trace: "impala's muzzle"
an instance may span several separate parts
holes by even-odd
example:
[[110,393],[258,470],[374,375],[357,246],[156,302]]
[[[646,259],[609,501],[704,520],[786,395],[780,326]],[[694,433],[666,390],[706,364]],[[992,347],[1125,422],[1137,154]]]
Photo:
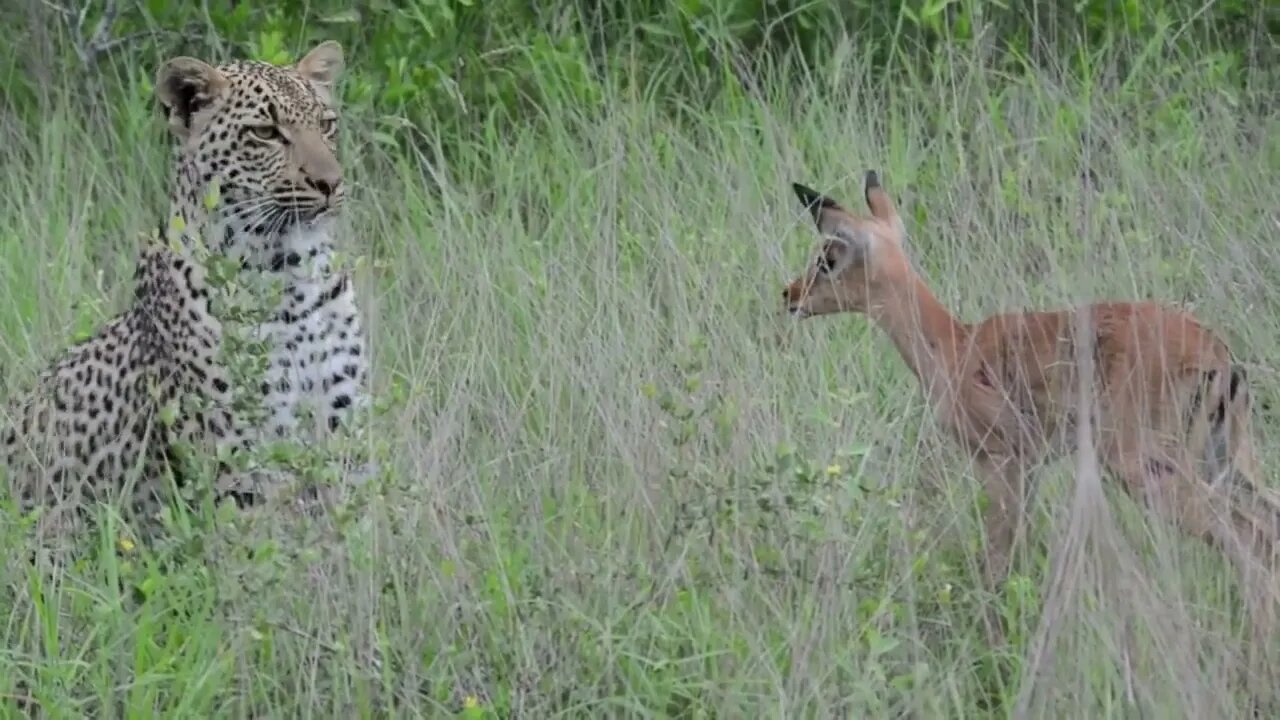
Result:
[[808,317],[809,313],[804,304],[807,289],[803,277],[788,284],[783,291],[783,297],[787,311],[793,318],[800,319]]

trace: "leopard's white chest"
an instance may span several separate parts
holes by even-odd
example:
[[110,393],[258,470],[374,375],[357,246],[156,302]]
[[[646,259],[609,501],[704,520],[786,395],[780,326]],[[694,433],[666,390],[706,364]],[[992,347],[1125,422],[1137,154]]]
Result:
[[283,251],[294,250],[305,259],[300,265],[287,267],[281,275],[286,283],[273,317],[255,328],[254,336],[267,342],[267,365],[260,388],[265,416],[261,430],[268,438],[308,440],[346,420],[352,411],[364,405],[368,363],[363,326],[350,276],[328,270],[329,239],[327,233],[284,238]]
[[262,387],[267,413],[267,429],[276,437],[287,437],[298,431],[311,435],[308,427],[299,427],[299,420],[308,413],[319,429],[326,428],[346,417],[356,407],[363,403],[363,386],[367,373],[366,351],[362,325],[350,282],[334,278],[327,283],[311,283],[287,288],[281,314],[260,327],[261,336],[269,342],[269,361]]

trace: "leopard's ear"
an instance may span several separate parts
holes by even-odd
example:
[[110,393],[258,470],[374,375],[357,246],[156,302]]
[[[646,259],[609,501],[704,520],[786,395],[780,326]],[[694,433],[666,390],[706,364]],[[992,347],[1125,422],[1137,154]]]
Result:
[[327,101],[331,101],[333,90],[345,68],[344,54],[340,44],[331,40],[320,43],[296,63],[295,70],[317,88],[325,97]]
[[156,96],[165,111],[171,131],[181,139],[191,136],[197,115],[214,103],[230,84],[227,78],[218,70],[205,62],[189,57],[176,57],[164,63],[157,72],[155,83]]

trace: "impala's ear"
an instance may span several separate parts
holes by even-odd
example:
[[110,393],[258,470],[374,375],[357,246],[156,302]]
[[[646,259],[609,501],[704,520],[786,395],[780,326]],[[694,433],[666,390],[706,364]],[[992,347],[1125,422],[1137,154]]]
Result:
[[202,61],[188,57],[176,57],[164,63],[157,72],[155,83],[156,96],[164,109],[172,132],[182,138],[189,136],[193,128],[193,117],[213,103],[226,88],[228,84],[226,77],[214,67]]
[[843,224],[848,215],[847,211],[834,200],[800,183],[793,183],[792,187],[794,192],[811,215],[820,233],[825,234],[833,234],[836,228]]
[[876,218],[894,227],[897,231],[902,232],[904,228],[893,201],[880,184],[877,172],[873,170],[866,173],[864,184],[864,192],[865,200],[872,215]]
[[296,63],[295,70],[324,93],[331,94],[334,87],[344,71],[345,63],[343,51],[339,43],[331,40],[320,43]]

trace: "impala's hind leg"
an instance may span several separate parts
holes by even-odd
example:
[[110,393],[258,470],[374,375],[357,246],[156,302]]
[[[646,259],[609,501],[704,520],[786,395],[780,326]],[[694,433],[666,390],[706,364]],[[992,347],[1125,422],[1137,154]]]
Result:
[[1233,540],[1241,546],[1251,561],[1241,566],[1241,589],[1247,603],[1252,629],[1252,642],[1248,644],[1250,684],[1256,702],[1262,696],[1271,703],[1270,691],[1275,686],[1271,647],[1277,637],[1277,604],[1280,600],[1280,588],[1277,584],[1277,539],[1280,535],[1280,498],[1261,483],[1258,464],[1252,441],[1247,393],[1241,381],[1240,392],[1235,392],[1236,373],[1232,372],[1232,390],[1224,411],[1215,416],[1208,435],[1204,478],[1228,501],[1235,534]]
[[[1252,631],[1252,641],[1245,650],[1249,667],[1247,685],[1256,702],[1271,693],[1265,649],[1275,628],[1275,606],[1274,575],[1267,564],[1262,563],[1264,543],[1259,543],[1258,524],[1244,511],[1237,493],[1224,492],[1235,473],[1214,468],[1212,463],[1197,462],[1195,451],[1156,444],[1135,444],[1127,451],[1118,443],[1112,445],[1107,457],[1108,468],[1121,479],[1128,494],[1147,509],[1169,521],[1185,534],[1199,538],[1225,555],[1237,570]],[[1220,483],[1216,488],[1206,480],[1215,475]]]
[[1255,523],[1243,512],[1238,498],[1221,486],[1216,487],[1207,482],[1205,466],[1184,450],[1154,444],[1138,445],[1137,451],[1111,454],[1107,459],[1108,468],[1121,479],[1127,494],[1144,507],[1173,524],[1183,533],[1200,539],[1224,554],[1245,576],[1246,581],[1256,581],[1268,574],[1266,566],[1260,563],[1262,551]]
[[1275,575],[1280,566],[1276,553],[1280,545],[1280,496],[1263,484],[1252,438],[1247,397],[1236,397],[1226,411],[1211,428],[1208,435],[1204,479],[1220,493],[1229,496],[1235,526],[1240,538],[1267,574]]

